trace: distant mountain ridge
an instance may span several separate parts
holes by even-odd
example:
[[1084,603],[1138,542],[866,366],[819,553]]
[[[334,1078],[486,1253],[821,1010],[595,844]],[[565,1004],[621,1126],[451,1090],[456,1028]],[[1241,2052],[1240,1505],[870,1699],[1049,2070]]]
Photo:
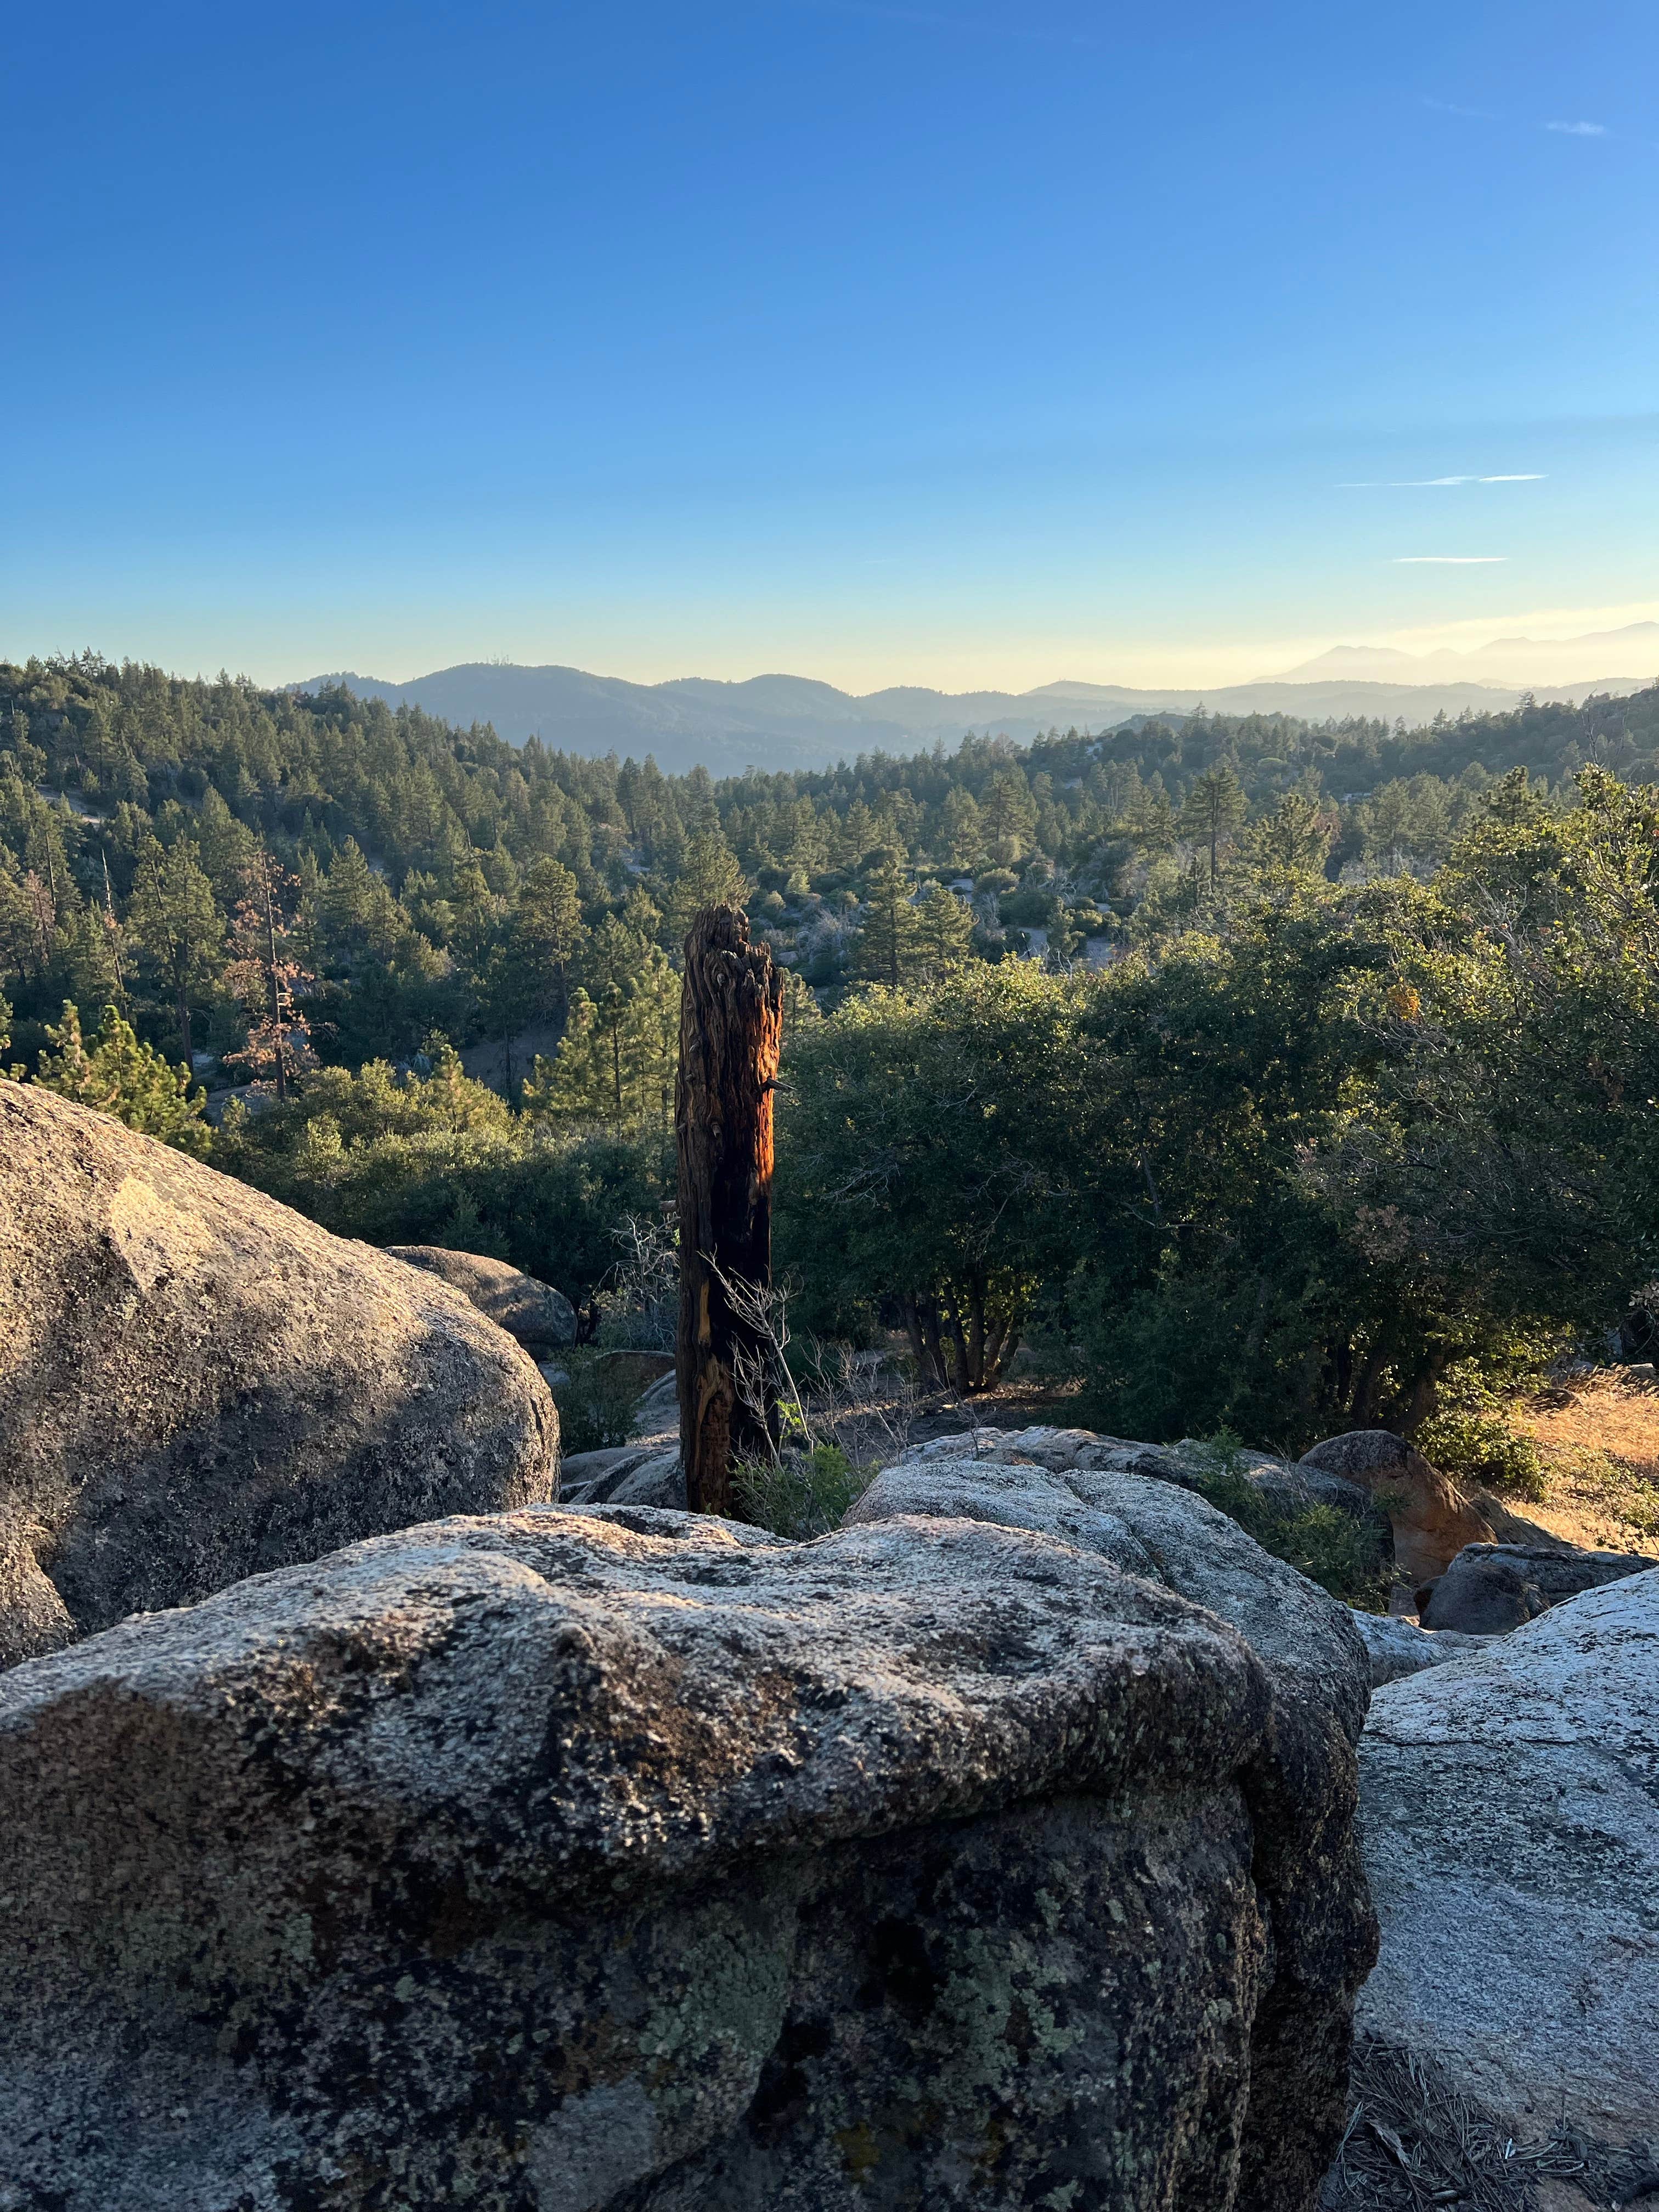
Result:
[[[1646,684],[1659,670],[1659,621],[1643,621],[1614,629],[1557,640],[1537,640],[1523,636],[1501,638],[1462,653],[1444,647],[1419,656],[1387,647],[1339,646],[1283,673],[1282,681],[1375,680],[1402,684],[1423,684],[1462,678],[1504,687],[1554,691],[1565,684],[1581,691],[1590,680],[1600,690],[1614,684]],[[1650,671],[1638,679],[1601,678],[1596,672],[1611,665]]]
[[[821,681],[779,673],[731,682],[690,677],[648,686],[560,665],[531,666],[490,662],[458,665],[400,684],[343,671],[289,687],[308,692],[340,684],[359,696],[413,705],[462,727],[485,721],[515,745],[535,735],[550,748],[582,756],[653,754],[666,773],[683,773],[699,762],[714,774],[825,767],[862,752],[908,751],[940,741],[952,749],[968,732],[1002,733],[1024,743],[1054,726],[1106,729],[1138,714],[1190,712],[1200,704],[1227,713],[1281,712],[1313,720],[1362,716],[1425,725],[1438,713],[1500,711],[1516,703],[1522,687],[1469,681],[1395,682],[1309,671],[1211,690],[1138,689],[1062,680],[1020,695],[987,691],[952,695],[921,687],[894,686],[859,697]],[[1581,697],[1590,690],[1632,691],[1645,679],[1613,678],[1557,688],[1551,696]]]

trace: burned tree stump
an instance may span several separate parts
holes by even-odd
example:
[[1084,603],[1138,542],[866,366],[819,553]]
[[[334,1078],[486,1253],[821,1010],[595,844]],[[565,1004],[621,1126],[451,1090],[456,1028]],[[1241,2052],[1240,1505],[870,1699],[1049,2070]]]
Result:
[[726,1285],[764,1291],[770,1285],[770,1211],[774,1155],[773,1101],[781,1042],[782,977],[765,948],[750,946],[746,917],[732,907],[713,907],[699,912],[685,940],[676,1101],[680,1286],[676,1352],[682,1451],[689,1506],[695,1511],[726,1513],[732,1456],[774,1449],[779,1433],[772,1348],[755,1314],[736,1310]]

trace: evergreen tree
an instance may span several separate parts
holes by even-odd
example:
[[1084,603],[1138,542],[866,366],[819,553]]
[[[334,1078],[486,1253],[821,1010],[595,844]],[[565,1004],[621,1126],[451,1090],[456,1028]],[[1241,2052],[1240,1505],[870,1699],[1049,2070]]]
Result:
[[683,941],[696,913],[705,908],[720,904],[744,905],[751,888],[719,829],[699,830],[689,842],[682,872],[674,885],[670,907],[670,921],[676,945]]
[[148,836],[137,854],[131,920],[140,954],[170,1001],[175,1016],[182,1058],[186,1067],[192,1066],[192,1006],[216,980],[226,929],[208,877],[200,866],[193,841],[181,836],[166,851],[153,836]]
[[995,774],[978,804],[992,858],[1000,865],[1009,867],[1031,851],[1036,824],[1036,810],[1024,777],[1016,768]]
[[896,988],[915,972],[919,921],[912,902],[909,876],[897,853],[890,848],[882,853],[866,884],[863,920],[855,945],[854,965],[857,975]]
[[1138,851],[1146,858],[1168,850],[1176,835],[1176,817],[1161,775],[1156,772],[1144,787],[1138,784],[1128,802],[1127,819],[1129,834]]
[[935,884],[923,896],[915,910],[914,936],[915,967],[921,978],[934,982],[960,971],[970,960],[973,917],[969,907],[945,887]]
[[1219,853],[1244,820],[1248,810],[1245,796],[1231,760],[1224,757],[1194,780],[1183,804],[1179,822],[1182,830],[1208,847],[1212,881],[1219,877]]
[[170,1067],[162,1055],[142,1042],[115,1006],[106,1006],[89,1050],[83,1038],[77,1006],[66,1000],[59,1024],[47,1027],[50,1048],[40,1052],[35,1080],[43,1087],[123,1121],[129,1127],[198,1157],[209,1149],[210,1132],[204,1119],[205,1094],[192,1087],[188,1066]]

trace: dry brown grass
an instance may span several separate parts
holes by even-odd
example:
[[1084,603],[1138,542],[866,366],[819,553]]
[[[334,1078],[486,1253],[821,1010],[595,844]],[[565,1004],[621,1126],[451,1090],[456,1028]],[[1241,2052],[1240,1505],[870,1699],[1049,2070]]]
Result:
[[1515,1425],[1536,1441],[1545,1462],[1550,1492],[1542,1503],[1528,1502],[1524,1513],[1558,1537],[1593,1548],[1651,1550],[1659,1535],[1659,1384],[1650,1370],[1612,1370],[1577,1376],[1514,1410]]

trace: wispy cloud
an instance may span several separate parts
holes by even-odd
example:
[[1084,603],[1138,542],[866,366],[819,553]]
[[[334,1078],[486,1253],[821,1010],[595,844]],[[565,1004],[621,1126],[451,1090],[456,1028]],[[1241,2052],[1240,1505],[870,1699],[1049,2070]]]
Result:
[[1336,489],[1391,489],[1449,488],[1474,484],[1518,483],[1546,480],[1545,472],[1510,472],[1487,475],[1468,474],[1449,475],[1430,479],[1402,480],[1373,480],[1340,483]]
[[1420,104],[1430,110],[1457,118],[1510,124],[1512,127],[1528,128],[1537,127],[1552,133],[1588,139],[1615,138],[1620,135],[1605,124],[1586,119],[1551,119],[1534,125],[1498,112],[1431,96],[1423,96]]
[[1433,110],[1462,118],[1496,121],[1503,119],[1494,112],[1425,95],[1422,102],[1424,106]]
[[1510,556],[1394,556],[1394,565],[1494,565],[1504,563]]

